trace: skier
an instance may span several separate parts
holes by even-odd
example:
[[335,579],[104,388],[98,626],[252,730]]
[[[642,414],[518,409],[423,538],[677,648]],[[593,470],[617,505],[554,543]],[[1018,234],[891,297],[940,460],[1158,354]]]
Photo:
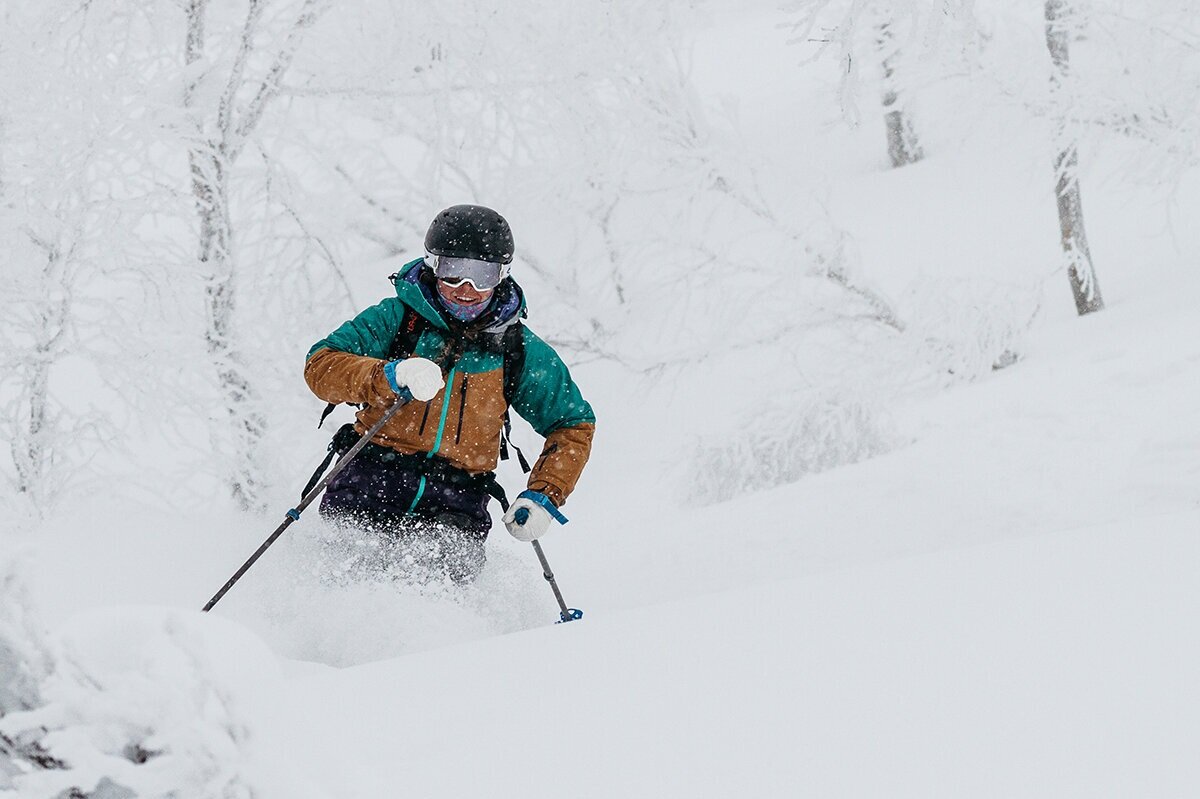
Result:
[[515,246],[508,222],[493,209],[472,205],[455,205],[438,214],[426,232],[424,258],[409,262],[391,277],[396,293],[343,324],[310,349],[303,374],[313,393],[328,402],[358,404],[357,422],[340,430],[332,447],[343,453],[400,398],[409,400],[378,434],[329,484],[320,506],[321,515],[338,530],[367,530],[423,561],[422,565],[459,583],[472,582],[485,561],[484,542],[490,530],[489,496],[507,502],[493,474],[500,457],[507,457],[508,410],[511,405],[546,441],[526,486],[502,517],[509,532],[520,541],[534,541],[547,531],[552,520],[567,521],[559,510],[574,488],[588,458],[594,431],[594,414],[557,353],[520,321],[527,314],[523,291],[509,274]]

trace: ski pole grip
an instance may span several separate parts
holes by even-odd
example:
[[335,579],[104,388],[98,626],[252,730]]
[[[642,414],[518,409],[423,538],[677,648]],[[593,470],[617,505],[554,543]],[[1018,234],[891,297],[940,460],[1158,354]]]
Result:
[[526,508],[518,508],[514,515],[516,523],[523,526],[529,520],[529,510]]

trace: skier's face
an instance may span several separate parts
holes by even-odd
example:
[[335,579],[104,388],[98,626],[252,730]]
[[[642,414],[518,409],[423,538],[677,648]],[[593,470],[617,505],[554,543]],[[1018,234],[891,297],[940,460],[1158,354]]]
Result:
[[475,288],[469,281],[465,281],[456,286],[451,286],[438,279],[437,286],[440,295],[445,299],[458,305],[471,306],[487,302],[491,297],[494,290],[481,291]]

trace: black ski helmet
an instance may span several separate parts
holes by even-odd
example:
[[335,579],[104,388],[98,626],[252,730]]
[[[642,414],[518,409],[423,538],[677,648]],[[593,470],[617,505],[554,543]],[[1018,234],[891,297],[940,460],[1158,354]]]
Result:
[[425,238],[425,251],[435,255],[473,259],[505,264],[512,262],[514,251],[514,242],[508,222],[495,210],[482,206],[462,204],[450,207],[440,212],[431,223]]

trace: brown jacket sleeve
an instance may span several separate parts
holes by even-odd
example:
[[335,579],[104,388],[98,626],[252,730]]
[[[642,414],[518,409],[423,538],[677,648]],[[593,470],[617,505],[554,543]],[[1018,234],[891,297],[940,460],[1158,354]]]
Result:
[[546,495],[559,507],[565,504],[567,497],[573,490],[589,457],[595,429],[594,423],[585,423],[556,430],[547,437],[542,452],[530,475],[528,488]]
[[395,398],[383,371],[385,364],[384,360],[342,352],[331,349],[321,349],[312,355],[306,363],[304,371],[305,380],[315,395],[327,402],[365,404],[376,407],[391,405]]

